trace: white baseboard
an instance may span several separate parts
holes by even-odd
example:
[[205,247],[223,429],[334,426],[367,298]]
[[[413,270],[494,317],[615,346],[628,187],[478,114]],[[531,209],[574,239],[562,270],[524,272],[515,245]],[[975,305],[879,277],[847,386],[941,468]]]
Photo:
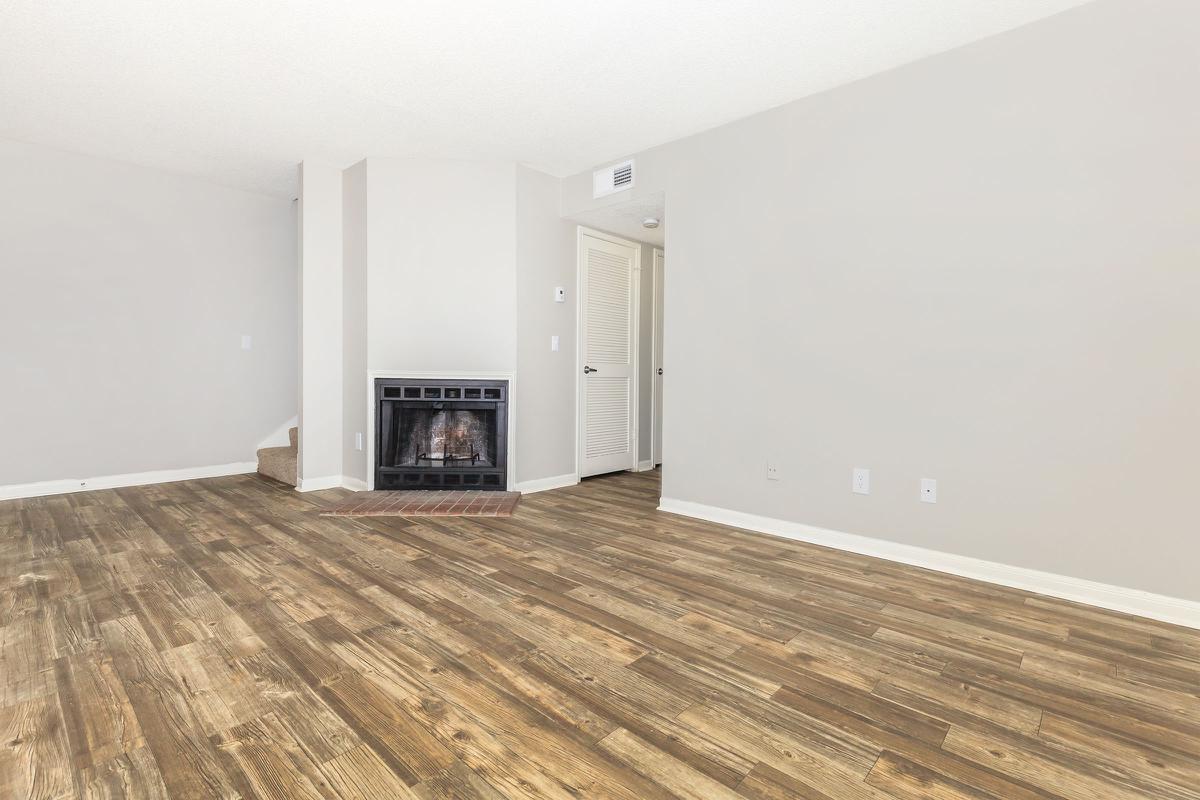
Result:
[[254,462],[236,462],[227,464],[178,469],[37,482],[33,483],[0,486],[0,500],[36,497],[60,494],[163,483],[256,472],[258,465]]
[[348,490],[357,492],[360,491],[367,491],[368,487],[366,482],[362,480],[348,476],[342,476],[342,487]]
[[663,497],[658,510],[906,564],[1023,590],[1188,627],[1200,629],[1200,602],[1170,597],[1154,593],[993,562],[852,534],[686,501]]
[[655,465],[652,460],[645,460],[643,461],[639,461],[635,470],[635,471],[639,472],[650,471],[654,469]]
[[521,482],[516,484],[515,489],[523,494],[529,494],[576,485],[581,481],[577,473],[561,475]]
[[341,488],[345,479],[343,475],[330,475],[307,479],[301,479],[295,489],[302,492],[325,490],[333,488]]

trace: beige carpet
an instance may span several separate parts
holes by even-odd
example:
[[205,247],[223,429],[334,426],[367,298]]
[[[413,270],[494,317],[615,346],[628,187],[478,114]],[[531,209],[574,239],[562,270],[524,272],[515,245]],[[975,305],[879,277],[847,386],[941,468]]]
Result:
[[259,473],[292,486],[297,486],[298,438],[298,430],[295,426],[289,429],[289,445],[285,447],[278,447],[264,448],[257,451]]

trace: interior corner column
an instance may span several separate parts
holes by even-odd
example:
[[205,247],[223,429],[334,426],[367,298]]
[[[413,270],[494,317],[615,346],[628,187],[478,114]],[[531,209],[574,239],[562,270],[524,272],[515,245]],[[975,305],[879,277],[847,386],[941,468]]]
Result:
[[305,161],[300,166],[300,330],[301,335],[299,453],[299,489],[303,491],[340,485],[342,468],[342,172],[340,168]]

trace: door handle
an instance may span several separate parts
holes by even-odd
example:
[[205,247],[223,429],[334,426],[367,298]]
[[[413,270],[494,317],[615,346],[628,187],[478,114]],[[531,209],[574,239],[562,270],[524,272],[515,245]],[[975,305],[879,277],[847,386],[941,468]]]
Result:
[[585,365],[584,370],[584,374],[588,374],[593,372],[597,372],[600,370],[589,367]]
[[663,376],[663,370],[661,367],[657,369],[657,375],[661,376],[662,374]]

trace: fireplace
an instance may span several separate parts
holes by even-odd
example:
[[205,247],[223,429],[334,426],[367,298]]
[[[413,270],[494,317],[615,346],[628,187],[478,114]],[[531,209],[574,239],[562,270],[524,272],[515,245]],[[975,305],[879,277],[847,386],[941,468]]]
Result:
[[375,384],[376,414],[376,489],[476,489],[505,490],[507,486],[507,381],[456,380],[376,379]]

